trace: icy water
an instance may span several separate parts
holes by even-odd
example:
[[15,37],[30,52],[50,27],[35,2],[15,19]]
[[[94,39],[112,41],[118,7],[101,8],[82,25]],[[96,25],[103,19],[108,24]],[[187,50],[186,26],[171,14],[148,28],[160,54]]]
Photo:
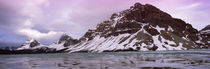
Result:
[[54,54],[31,54],[11,55],[0,55],[0,69],[210,69],[210,50],[190,50],[186,51],[163,51],[135,52],[117,52],[97,53],[74,53],[66,54],[68,53],[62,54],[58,54],[60,53]]

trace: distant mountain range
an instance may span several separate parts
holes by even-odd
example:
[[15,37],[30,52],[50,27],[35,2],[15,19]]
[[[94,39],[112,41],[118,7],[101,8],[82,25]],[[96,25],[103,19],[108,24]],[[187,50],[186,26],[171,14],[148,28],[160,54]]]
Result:
[[11,46],[0,46],[0,49],[5,50],[15,50],[19,47]]
[[143,4],[137,3],[127,9],[118,13],[114,13],[110,18],[109,20],[104,21],[101,23],[97,25],[96,29],[92,29],[88,30],[84,36],[77,40],[69,36],[64,34],[59,40],[48,46],[42,44],[34,39],[29,40],[22,44],[17,50],[20,51],[28,50],[36,52],[46,52],[44,53],[51,52],[107,52],[112,51],[110,52],[121,51],[149,51],[170,50],[178,50],[199,49],[206,49],[210,47],[210,25],[199,31],[194,28],[189,24],[180,19],[174,18],[166,12],[162,11],[156,7],[149,4],[141,5]]

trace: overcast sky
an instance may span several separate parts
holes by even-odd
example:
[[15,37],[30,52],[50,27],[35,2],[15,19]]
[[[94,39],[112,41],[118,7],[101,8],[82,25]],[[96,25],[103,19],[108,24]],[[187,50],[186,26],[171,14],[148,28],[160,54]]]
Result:
[[193,27],[199,30],[208,25],[210,21],[209,16],[210,18],[210,0],[0,0],[0,46],[7,44],[7,45],[14,44],[19,45],[30,38],[34,38],[43,43],[44,44],[49,44],[57,40],[64,33],[69,35],[73,37],[74,38],[79,38],[84,35],[84,34],[88,29],[95,28],[96,25],[105,20],[109,19],[110,15],[114,13],[127,9],[134,4],[134,3],[139,2],[143,4],[149,3],[172,15],[173,17],[182,19],[183,20],[188,23],[192,24]]

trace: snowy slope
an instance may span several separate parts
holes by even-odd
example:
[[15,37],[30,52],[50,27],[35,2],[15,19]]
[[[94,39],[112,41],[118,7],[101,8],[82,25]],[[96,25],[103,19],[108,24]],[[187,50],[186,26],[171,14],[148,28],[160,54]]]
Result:
[[65,48],[63,44],[65,43],[56,44],[58,43],[54,43],[50,45],[49,44],[48,48],[53,48],[57,50],[57,51],[60,50],[67,48],[66,47]]
[[[181,41],[173,41],[165,39],[162,35],[151,36],[150,34],[148,34],[148,32],[143,29],[142,29],[137,32],[133,34],[128,34],[128,33],[117,35],[119,36],[112,36],[107,38],[103,37],[98,36],[100,35],[95,36],[92,40],[88,41],[88,40],[82,42],[74,46],[68,48],[70,49],[67,49],[71,52],[78,52],[82,51],[91,52],[96,52],[113,51],[127,50],[130,51],[141,51],[158,50],[186,50],[187,48],[182,45],[185,44],[189,43],[189,44],[191,43],[183,39],[182,41],[186,43],[182,43]],[[152,37],[151,38],[152,43],[147,43],[150,42],[150,39],[144,38],[148,36],[147,35]],[[158,27],[155,29],[159,29],[159,32],[164,30],[162,28],[162,30]],[[177,40],[183,38],[176,38],[176,36],[172,37]],[[170,35],[169,33],[168,35]],[[155,49],[156,48],[158,49]]]

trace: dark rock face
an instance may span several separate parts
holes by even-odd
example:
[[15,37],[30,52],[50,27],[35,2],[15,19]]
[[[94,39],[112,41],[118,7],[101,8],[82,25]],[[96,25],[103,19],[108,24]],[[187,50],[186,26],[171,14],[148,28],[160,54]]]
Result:
[[155,50],[159,47],[154,45],[153,47],[147,49],[154,51],[157,51]]
[[[41,48],[37,48],[33,50],[30,50],[35,53],[47,53],[56,52],[56,49],[52,48],[44,47],[39,47]],[[24,50],[23,49],[23,51],[24,51]]]
[[[193,41],[199,40],[198,39],[196,35],[198,32],[197,30],[193,28],[190,24],[185,23],[183,20],[179,19],[173,18],[168,14],[153,6],[148,4],[144,5],[139,4],[141,3],[137,3],[129,9],[127,10],[126,11],[124,19],[130,20],[134,20],[142,23],[149,23],[149,25],[162,27],[163,28],[168,28],[168,26],[172,27],[174,29],[173,33],[181,37],[183,37],[187,35],[190,35],[187,37]],[[147,27],[148,28],[144,28],[152,35],[156,35],[159,34],[157,31],[151,28]],[[186,33],[181,33],[184,32]]]
[[[112,15],[109,21],[105,21],[102,23],[98,25],[96,30],[92,30],[87,33],[86,33],[85,37],[90,37],[90,40],[92,37],[86,35],[90,35],[90,32],[102,32],[103,35],[101,36],[108,37],[112,35],[116,36],[120,34],[126,33],[130,33],[131,34],[137,32],[140,28],[141,30],[142,25],[141,23],[149,24],[148,27],[145,28],[147,32],[148,32],[152,35],[155,35],[160,34],[153,28],[149,28],[149,25],[162,27],[163,28],[168,28],[169,26],[173,28],[174,29],[173,33],[181,37],[183,37],[187,35],[190,35],[187,37],[193,41],[199,40],[198,39],[196,35],[198,32],[197,30],[193,28],[190,24],[185,23],[183,20],[179,19],[173,18],[168,14],[153,6],[148,4],[144,5],[140,4],[141,3],[137,3],[133,6],[131,6],[131,8],[121,12],[118,14],[116,14],[116,13]],[[122,18],[118,21],[117,21],[115,26],[111,26],[114,24],[116,18]]]
[[149,26],[145,26],[144,28],[148,33],[152,35],[156,35],[160,34],[156,29],[148,27],[150,26],[148,25]]
[[88,30],[88,32],[86,32],[86,34],[81,38],[79,39],[82,40],[87,40],[84,38],[88,37],[88,40],[92,40],[95,35],[94,34],[95,30]]
[[60,44],[64,42],[63,46],[64,44],[64,48],[65,47],[72,45],[74,45],[80,42],[78,41],[80,40],[74,39],[73,38],[69,36],[64,34],[65,35],[62,35],[58,42],[58,44]]
[[73,39],[69,36],[64,34],[64,35],[61,36],[58,42],[59,44],[70,39]]
[[30,43],[30,47],[34,47],[40,45],[40,43],[38,41],[34,40],[34,41]]
[[130,20],[134,20],[133,19],[139,22],[146,23],[160,23],[158,22],[166,20],[172,17],[168,14],[153,6],[148,4],[144,5],[140,4],[141,3],[137,3],[129,9],[127,10],[129,13],[125,15],[126,19]]

